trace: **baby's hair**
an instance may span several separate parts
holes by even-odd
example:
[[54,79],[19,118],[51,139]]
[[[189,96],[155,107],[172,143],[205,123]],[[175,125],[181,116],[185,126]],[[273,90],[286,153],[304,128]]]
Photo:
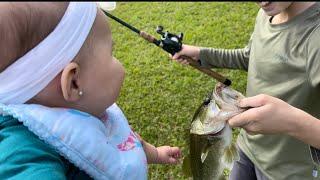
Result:
[[52,32],[59,22],[63,16],[68,6],[69,2],[1,2],[0,6],[0,72],[1,72],[33,48]]
[[[50,34],[58,24],[62,18],[68,6],[69,2],[5,2],[0,4],[0,73],[22,56],[32,49]],[[89,58],[94,58],[93,52],[95,39],[92,37],[97,36],[101,37],[105,35],[103,28],[97,23],[97,19],[104,18],[103,16],[96,18],[91,30],[83,45],[73,61],[81,64],[83,63],[90,64]],[[97,13],[103,14],[101,11]]]

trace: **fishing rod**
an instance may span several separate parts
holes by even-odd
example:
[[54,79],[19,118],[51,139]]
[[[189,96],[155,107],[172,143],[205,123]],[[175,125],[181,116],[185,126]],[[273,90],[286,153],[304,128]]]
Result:
[[[157,39],[153,36],[143,31],[141,31],[133,26],[116,17],[102,9],[105,15],[113,19],[124,26],[128,28],[149,42],[152,43],[161,48],[172,55],[173,55],[178,52],[182,49],[182,45],[183,33],[181,33],[178,35],[167,32],[169,31],[163,32],[163,27],[161,26],[157,26],[156,32],[161,35],[161,39],[159,40]],[[192,57],[184,56],[184,55],[180,57],[188,61],[189,65],[198,70],[212,77],[218,81],[226,85],[226,86],[230,86],[231,84],[231,80],[230,80],[216,72],[211,70],[211,69],[201,66],[201,62],[200,60],[196,61],[191,58]]]

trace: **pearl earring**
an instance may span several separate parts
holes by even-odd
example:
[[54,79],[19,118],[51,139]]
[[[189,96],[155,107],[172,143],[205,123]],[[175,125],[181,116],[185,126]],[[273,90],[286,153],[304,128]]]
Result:
[[79,96],[82,96],[83,95],[83,91],[79,91]]

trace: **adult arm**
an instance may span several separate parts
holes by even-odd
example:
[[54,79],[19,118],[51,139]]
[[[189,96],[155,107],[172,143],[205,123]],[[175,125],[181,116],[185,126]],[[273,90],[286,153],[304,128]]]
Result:
[[205,67],[214,68],[219,68],[240,69],[247,70],[248,68],[251,44],[251,37],[248,44],[245,48],[239,49],[221,49],[205,47],[201,47],[183,44],[182,46],[182,50],[177,53],[173,56],[172,57],[173,60],[177,60],[179,62],[183,64],[188,64],[187,60],[184,59],[183,56],[187,56],[192,58],[194,60],[200,60],[201,65]]
[[294,107],[283,101],[277,98],[267,95],[262,94],[259,95],[242,99],[239,103],[239,107],[253,107],[246,111],[232,118],[228,122],[231,127],[241,127],[245,129],[249,134],[286,134],[291,136],[304,142],[305,143],[320,149],[320,121],[306,112]]
[[214,48],[200,47],[199,59],[201,60],[201,64],[206,67],[215,68],[222,68],[237,69],[248,70],[249,59],[251,46],[251,37],[248,44],[245,48],[239,49],[224,49]]

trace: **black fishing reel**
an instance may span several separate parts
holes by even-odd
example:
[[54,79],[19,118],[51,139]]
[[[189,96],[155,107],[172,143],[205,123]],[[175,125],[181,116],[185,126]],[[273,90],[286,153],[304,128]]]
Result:
[[164,50],[172,55],[173,55],[177,52],[178,52],[182,49],[182,45],[183,33],[179,33],[178,35],[174,34],[171,33],[167,31],[165,32],[162,31],[164,30],[163,26],[157,26],[156,32],[161,35],[161,40],[159,40],[159,46],[163,48]]

